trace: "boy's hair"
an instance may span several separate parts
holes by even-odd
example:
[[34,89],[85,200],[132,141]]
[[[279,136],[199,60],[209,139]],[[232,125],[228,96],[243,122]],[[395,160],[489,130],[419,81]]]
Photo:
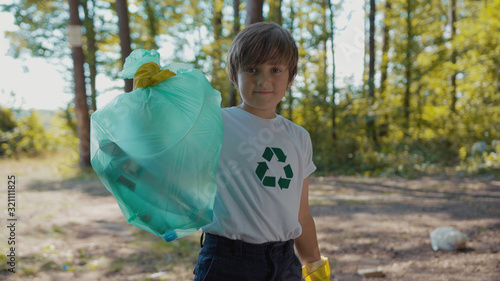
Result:
[[283,64],[287,66],[289,71],[289,82],[291,82],[297,73],[298,53],[297,45],[290,32],[275,23],[258,22],[248,26],[239,33],[234,39],[229,50],[227,58],[227,65],[229,77],[232,82],[237,86],[237,74],[242,68],[265,63],[278,64]]

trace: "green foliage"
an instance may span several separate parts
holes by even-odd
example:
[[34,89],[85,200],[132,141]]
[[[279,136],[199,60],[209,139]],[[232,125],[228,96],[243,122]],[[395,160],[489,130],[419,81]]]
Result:
[[4,109],[0,107],[0,122],[2,125],[2,130],[0,134],[0,142],[1,146],[0,153],[0,157],[10,157],[22,155],[35,156],[46,151],[64,151],[66,156],[70,157],[73,154],[77,153],[78,143],[78,139],[76,133],[76,126],[74,118],[74,109],[70,109],[55,113],[46,129],[42,122],[40,115],[37,111],[31,110],[28,115],[24,115],[15,120],[11,109]]
[[0,9],[12,13],[14,16],[16,25],[20,27],[20,31],[10,32],[6,32],[6,37],[10,39],[11,43],[10,53],[15,57],[21,56],[23,52],[27,52],[28,54],[33,56],[59,58],[69,55],[71,49],[67,48],[61,48],[61,42],[66,42],[66,30],[67,22],[69,17],[67,1],[57,0],[46,0],[42,1],[26,0],[15,0],[10,4],[0,5]]
[[76,121],[74,115],[74,108],[69,108],[64,111],[56,112],[54,117],[52,118],[49,131],[47,132],[48,144],[47,149],[52,151],[61,150],[65,151],[70,154],[72,153],[76,153],[78,146],[79,141],[77,136]]
[[[388,66],[386,85],[383,89],[377,80],[375,101],[368,100],[364,87],[347,80],[343,87],[333,86],[333,70],[331,46],[343,42],[333,42],[329,35],[337,31],[336,26],[330,26],[329,18],[336,20],[342,9],[343,1],[335,1],[333,15],[325,1],[288,1],[281,2],[283,26],[291,31],[298,43],[300,57],[298,71],[291,93],[282,101],[281,114],[307,129],[313,141],[314,159],[320,173],[415,176],[424,173],[442,172],[447,167],[451,166],[461,173],[479,173],[498,170],[498,149],[494,142],[500,138],[500,22],[498,15],[500,0],[473,1],[467,0],[457,1],[456,34],[451,35],[448,11],[451,1],[425,0],[412,1],[392,0],[390,9],[378,9],[376,20],[376,47],[381,50],[382,25],[389,27],[389,49],[383,60]],[[191,63],[205,73],[214,87],[223,93],[223,105],[228,104],[231,87],[225,69],[225,58],[233,35],[234,15],[232,1],[156,0],[143,1],[129,0],[131,35],[134,48],[173,48],[172,60]],[[14,57],[26,51],[35,56],[61,58],[69,56],[69,48],[53,48],[66,44],[67,6],[65,1],[16,0],[10,5],[2,5],[3,10],[14,13],[19,32],[5,34],[10,38]],[[48,131],[42,131],[36,116],[15,121],[10,110],[1,110],[0,116],[2,156],[19,152],[34,153],[40,149],[55,150],[60,149],[77,150],[76,128],[72,112],[68,111],[54,119]],[[98,71],[116,79],[120,69],[118,28],[113,1],[88,1],[82,1],[91,11],[96,31]],[[276,19],[275,1],[265,1],[264,20]],[[367,122],[375,119],[376,142],[367,137]],[[471,149],[478,142],[486,142],[488,149],[479,153]],[[245,21],[245,1],[240,7],[240,24]],[[379,52],[375,62],[379,73],[383,66]],[[450,87],[450,78],[456,77],[456,88]],[[385,1],[379,1],[378,7],[384,7]]]
[[0,157],[6,155],[11,154],[9,149],[10,143],[14,141],[17,133],[17,123],[14,118],[12,110],[7,108],[0,107]]
[[459,172],[467,174],[481,174],[490,171],[500,172],[500,140],[493,140],[489,145],[484,142],[479,142],[474,144],[470,147],[461,147],[459,150],[460,162],[455,169]]
[[43,150],[47,147],[47,139],[45,130],[41,122],[39,114],[35,111],[31,109],[31,115],[21,118],[18,125],[19,131],[21,137],[19,141],[16,145],[16,149],[24,153],[31,155],[35,155]]
[[7,108],[4,108],[0,106],[0,129],[2,133],[5,132],[9,132],[13,130],[17,127],[16,121],[14,120],[14,116],[12,110]]
[[47,138],[45,130],[41,122],[39,114],[36,111],[32,110],[28,116],[24,116],[19,119],[17,123],[17,127],[11,130],[11,132],[2,133],[2,137],[3,141],[2,146],[2,155],[7,156],[12,156],[20,153],[34,156],[38,154],[47,147]]
[[[311,131],[315,152],[315,161],[322,173],[331,173],[373,175],[395,175],[412,176],[428,173],[443,172],[447,166],[455,167],[459,173],[478,173],[498,170],[498,152],[494,151],[494,140],[499,139],[500,125],[500,77],[498,70],[500,53],[500,22],[494,14],[500,7],[500,0],[482,2],[472,1],[458,1],[456,26],[458,31],[456,36],[451,37],[447,13],[449,2],[435,1],[412,1],[411,11],[408,15],[408,1],[392,1],[391,11],[385,16],[390,28],[389,75],[386,90],[378,96],[375,105],[370,108],[362,90],[351,87],[338,90],[339,100],[337,106],[337,141],[328,140],[330,131],[323,125],[332,126],[321,117],[328,113],[314,102],[319,96],[306,87],[301,89],[306,96],[295,109],[296,121]],[[379,141],[377,145],[366,138],[366,118],[375,117]],[[453,73],[457,74],[457,82],[455,111],[451,109],[452,97],[449,81]],[[403,101],[407,85],[409,85],[410,97],[408,127],[404,116]],[[471,153],[473,145],[479,142],[489,143],[489,150],[479,153]],[[455,49],[457,56],[456,65],[450,60]],[[406,79],[409,68],[411,80]],[[412,59],[407,59],[409,53]],[[307,75],[321,75],[315,73]]]

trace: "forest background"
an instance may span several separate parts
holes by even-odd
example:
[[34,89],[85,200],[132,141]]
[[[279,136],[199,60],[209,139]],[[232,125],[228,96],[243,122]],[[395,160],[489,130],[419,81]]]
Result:
[[[467,174],[490,173],[499,176],[500,164],[500,0],[406,0],[366,1],[365,46],[363,83],[359,85],[352,80],[338,81],[334,57],[335,35],[341,28],[336,20],[343,11],[344,1],[319,0],[307,1],[239,1],[149,0],[145,1],[47,0],[17,0],[0,8],[13,14],[20,30],[4,34],[11,42],[11,56],[18,57],[24,54],[62,63],[72,57],[74,63],[68,67],[67,79],[74,79],[75,100],[63,111],[57,113],[48,126],[43,126],[40,115],[35,111],[15,119],[16,108],[0,108],[0,157],[35,156],[48,151],[62,151],[66,162],[88,167],[90,162],[89,141],[89,116],[100,107],[97,103],[96,76],[101,73],[116,81],[123,60],[133,48],[158,49],[168,41],[175,50],[176,59],[186,62],[183,55],[187,45],[195,52],[192,64],[203,71],[214,87],[222,93],[224,107],[238,104],[239,98],[225,71],[225,57],[232,38],[247,24],[260,20],[276,22],[291,31],[298,43],[300,57],[298,75],[293,86],[279,106],[279,113],[310,131],[314,149],[314,158],[319,174],[344,174],[417,176],[422,174],[451,173]],[[125,90],[130,92],[130,83],[126,82]]]

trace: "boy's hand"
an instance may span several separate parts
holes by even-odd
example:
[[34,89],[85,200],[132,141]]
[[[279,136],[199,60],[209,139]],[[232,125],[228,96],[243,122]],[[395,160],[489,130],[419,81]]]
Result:
[[302,267],[302,273],[305,281],[329,281],[330,279],[331,271],[330,273],[330,268],[328,260],[328,258],[322,256],[321,260],[308,264]]

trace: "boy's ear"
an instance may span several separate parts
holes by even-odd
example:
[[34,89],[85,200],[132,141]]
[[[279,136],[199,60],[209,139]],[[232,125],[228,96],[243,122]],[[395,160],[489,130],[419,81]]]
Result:
[[290,88],[293,83],[294,79],[294,78],[293,76],[287,87]]
[[237,76],[233,78],[235,79],[233,80],[234,79],[230,79],[233,85],[238,89],[238,80]]

